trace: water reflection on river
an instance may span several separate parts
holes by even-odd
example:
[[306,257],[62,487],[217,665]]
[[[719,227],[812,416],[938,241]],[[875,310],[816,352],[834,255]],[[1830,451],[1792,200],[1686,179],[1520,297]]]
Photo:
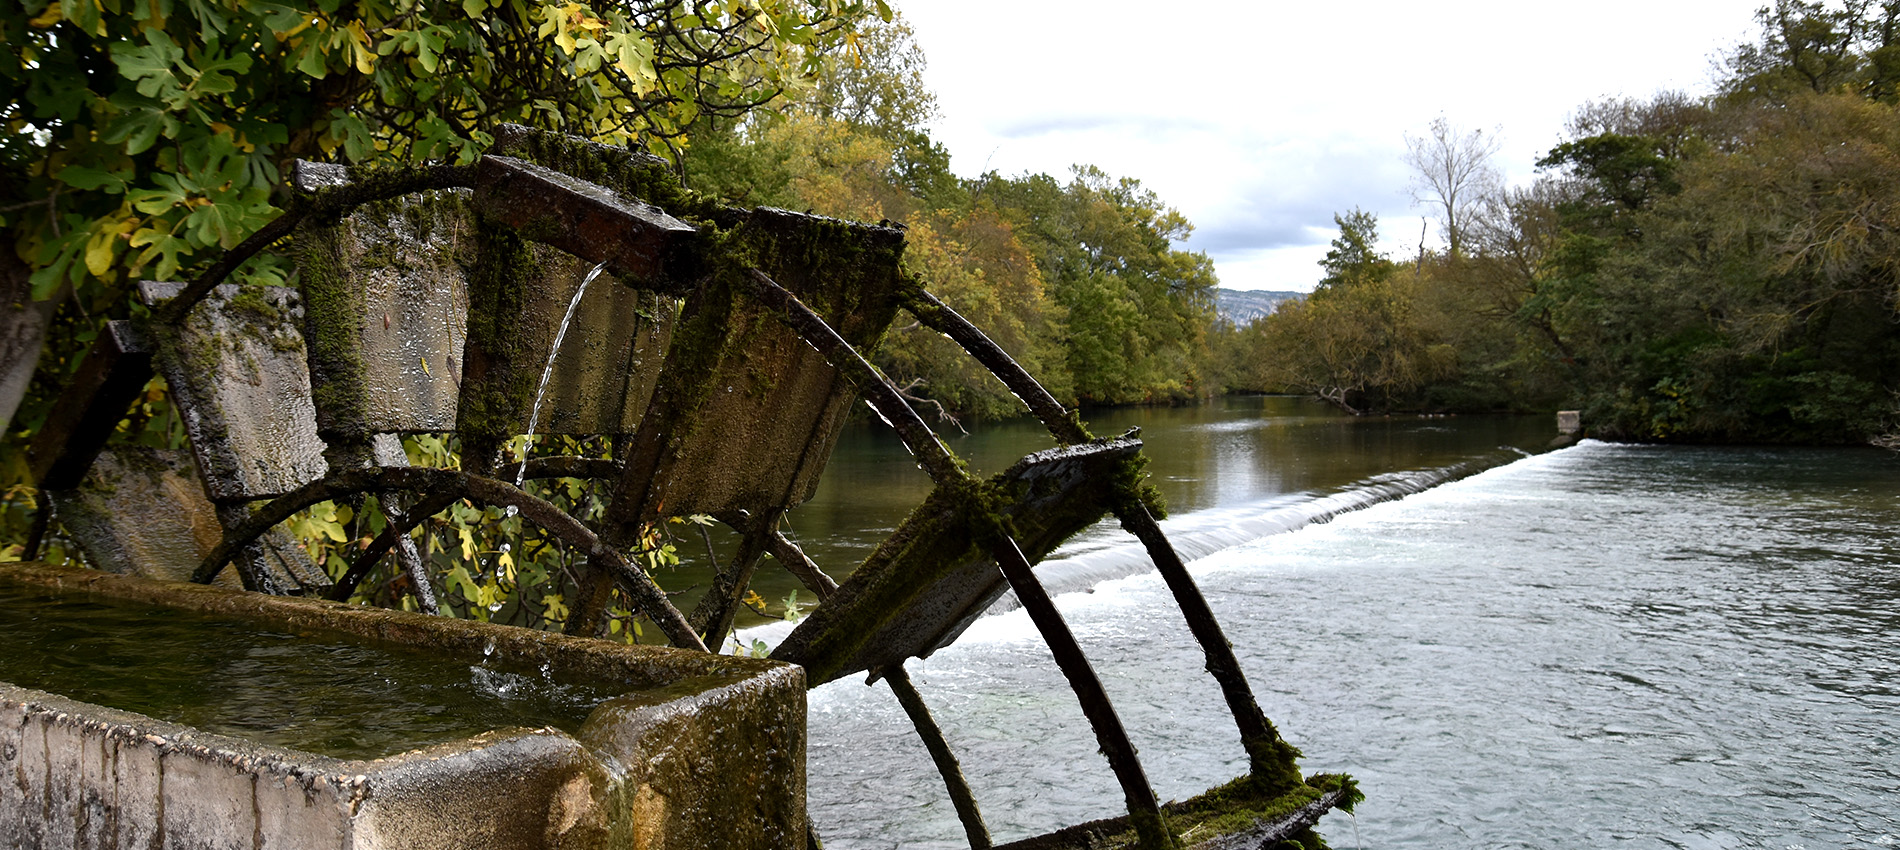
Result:
[[[1851,848],[1900,846],[1900,555],[1900,460],[1879,451],[1629,447],[1592,443],[1524,460],[1322,524],[1224,549],[1193,565],[1273,719],[1307,754],[1307,769],[1353,772],[1368,795],[1355,821],[1335,814],[1323,826],[1335,847],[1516,847]],[[910,667],[956,748],[997,837],[1005,841],[1114,812],[1119,796],[1058,673],[1020,611],[981,620],[958,644]],[[1111,582],[1057,600],[1100,669],[1163,797],[1187,797],[1241,771],[1237,741],[1163,587],[1150,573]],[[887,691],[847,679],[812,693],[811,803],[829,847],[958,847],[960,832],[926,756]],[[1219,470],[1214,479],[1169,464],[1163,440],[1149,432],[1158,475],[1187,516],[1296,491],[1336,488],[1373,475],[1378,461],[1336,457],[1269,470],[1234,468],[1248,448],[1213,439],[1192,451]],[[1210,434],[1268,431],[1232,409],[1200,424]],[[1430,461],[1398,459],[1400,466],[1452,462],[1472,443]],[[1374,452],[1392,440],[1351,438]],[[1434,425],[1391,422],[1390,434]]]
[[[1491,416],[1430,419],[1345,416],[1325,404],[1302,397],[1227,397],[1196,407],[1119,408],[1090,412],[1089,425],[1097,436],[1113,436],[1140,427],[1151,475],[1173,514],[1183,517],[1216,508],[1253,506],[1262,512],[1292,499],[1336,492],[1381,475],[1438,468],[1497,453],[1501,447],[1538,448],[1555,436],[1549,416]],[[929,492],[931,484],[889,429],[877,423],[856,423],[842,437],[811,501],[790,514],[785,524],[816,563],[840,579],[880,543]],[[951,449],[983,476],[1000,472],[1024,455],[1056,445],[1037,421],[1026,418],[976,426],[967,435],[944,423],[935,426]],[[775,601],[796,585],[779,570],[761,571],[760,593]]]

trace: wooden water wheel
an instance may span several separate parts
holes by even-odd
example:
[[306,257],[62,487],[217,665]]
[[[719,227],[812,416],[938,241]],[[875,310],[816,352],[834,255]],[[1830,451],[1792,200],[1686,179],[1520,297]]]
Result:
[[[1000,348],[901,269],[903,230],[773,210],[720,208],[679,189],[663,163],[641,154],[523,128],[508,128],[478,164],[369,174],[307,163],[298,168],[299,203],[190,285],[152,288],[150,323],[116,328],[94,351],[35,447],[35,472],[45,490],[71,491],[157,363],[193,410],[190,438],[224,535],[192,576],[209,582],[234,560],[248,588],[273,593],[322,593],[345,600],[370,566],[390,551],[426,599],[431,585],[407,535],[417,522],[461,499],[509,507],[589,555],[567,629],[593,634],[617,587],[678,647],[720,646],[755,572],[769,553],[822,599],[772,656],[804,667],[812,687],[857,672],[888,682],[924,740],[975,848],[992,844],[952,751],[902,664],[948,645],[1006,589],[1022,602],[1072,688],[1123,791],[1129,814],[1013,844],[1021,847],[1264,847],[1305,834],[1324,812],[1358,799],[1349,778],[1301,775],[1290,748],[1262,713],[1214,616],[1152,514],[1136,434],[1098,440]],[[1173,594],[1238,727],[1250,770],[1232,784],[1163,810],[1091,665],[1033,572],[1035,562],[1107,514],[1142,542]],[[986,480],[973,477],[865,356],[901,310],[951,338],[1014,392],[1060,444]],[[782,513],[811,496],[851,404],[861,396],[893,426],[936,489],[842,585],[834,582],[778,530]],[[256,404],[189,390],[234,320],[212,321],[238,294],[214,289],[251,254],[294,236],[302,286],[298,345],[271,349],[305,351],[308,405]],[[601,479],[613,487],[605,518],[590,525],[522,489],[500,462],[501,444],[528,430],[539,410],[523,396],[545,361],[562,377],[545,432],[603,435],[616,441],[612,458],[544,458],[518,472]],[[309,504],[376,494],[388,525],[338,580],[270,565],[257,548],[271,529]],[[700,606],[684,614],[625,552],[645,524],[682,512],[713,515],[741,537]],[[462,469],[410,468],[387,448],[390,434],[455,432],[463,449]],[[562,364],[547,315],[568,304],[561,331],[586,296],[594,361]],[[614,283],[593,294],[573,288],[587,266],[604,268]],[[265,452],[249,437],[259,417],[285,448]],[[286,333],[266,315],[256,333]]]

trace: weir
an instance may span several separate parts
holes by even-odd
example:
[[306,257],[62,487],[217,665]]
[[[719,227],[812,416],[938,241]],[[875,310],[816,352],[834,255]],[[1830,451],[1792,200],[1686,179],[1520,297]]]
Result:
[[[1379,475],[1333,492],[1322,494],[1307,493],[1205,511],[1188,517],[1177,515],[1164,524],[1174,548],[1188,562],[1271,535],[1291,532],[1310,525],[1328,522],[1341,515],[1399,499],[1509,463],[1527,456],[1523,452],[1501,449],[1443,467]],[[1153,567],[1139,541],[1099,540],[1095,545],[1066,554],[1052,553],[1052,558],[1037,567],[1039,581],[1054,594],[1084,591],[1102,583],[1149,571]],[[1003,613],[1018,607],[1013,597],[998,597],[987,613]],[[1569,441],[1554,441],[1551,449]]]
[[[224,736],[55,695],[5,685],[6,734],[39,742],[42,762],[12,761],[0,837],[80,834],[94,810],[72,802],[122,779],[85,773],[84,759],[125,751],[207,780],[167,784],[163,793],[249,798],[260,812],[298,798],[257,796],[297,778],[306,809],[347,846],[804,847],[819,840],[803,821],[803,688],[858,672],[888,683],[925,741],[973,847],[991,846],[978,805],[903,663],[945,647],[1007,590],[1027,609],[1075,694],[1125,798],[1128,815],[1031,839],[1031,847],[1261,847],[1311,835],[1317,819],[1360,798],[1348,776],[1301,775],[1297,755],[1262,712],[1218,623],[1159,524],[1137,433],[1099,440],[1004,352],[902,268],[903,230],[773,210],[718,207],[680,188],[664,162],[640,153],[512,126],[475,165],[381,172],[299,163],[291,210],[189,284],[144,284],[150,320],[113,323],[33,447],[33,470],[68,532],[99,565],[148,579],[95,576],[33,566],[0,568],[6,582],[158,603],[244,621],[423,647],[448,667],[518,662],[539,659],[554,680],[614,691],[571,732],[492,730],[358,762]],[[1249,765],[1247,775],[1185,803],[1161,806],[1099,680],[1032,567],[1065,540],[1110,514],[1136,539],[1166,581],[1234,720]],[[504,507],[586,557],[564,590],[566,636],[343,605],[377,569],[403,580],[417,609],[437,612],[436,582],[411,536],[417,524],[457,503]],[[1020,397],[1060,445],[989,479],[974,478],[866,358],[901,310],[948,336]],[[937,489],[840,585],[779,531],[784,511],[810,498],[850,407],[860,396],[896,431]],[[741,538],[689,615],[629,553],[659,522],[689,513],[712,516]],[[823,600],[767,662],[716,656],[768,554]],[[320,569],[275,529],[299,511],[327,500],[368,512],[373,501],[382,527],[339,572]],[[105,445],[155,369],[164,374],[186,422],[190,462]],[[456,822],[424,806],[555,752],[547,777]],[[223,284],[250,255],[290,236],[300,288],[277,290]],[[116,522],[108,495],[122,491],[192,525],[160,550],[137,546],[149,521]],[[523,479],[585,478],[607,496],[599,516],[573,515],[520,487]],[[611,449],[589,457],[505,458],[505,445],[524,434],[584,437]],[[621,647],[597,640],[617,607],[636,611],[677,648]],[[453,437],[461,468],[410,467],[399,438],[413,433]],[[225,845],[149,819],[183,810],[167,803],[111,815],[186,848]],[[260,846],[301,845],[296,828],[260,815],[248,823]],[[493,821],[510,809],[536,813],[508,845],[489,842]],[[249,592],[203,587],[235,573]],[[52,846],[120,846],[79,838]]]

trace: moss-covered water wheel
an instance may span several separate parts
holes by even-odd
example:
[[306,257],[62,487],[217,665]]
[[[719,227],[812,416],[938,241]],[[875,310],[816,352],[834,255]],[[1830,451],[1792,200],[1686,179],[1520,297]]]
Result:
[[[1023,847],[1317,847],[1311,828],[1329,808],[1350,808],[1359,796],[1347,776],[1301,776],[1297,755],[1262,714],[1214,617],[1157,523],[1136,435],[1099,440],[1003,351],[902,269],[903,230],[772,210],[721,208],[681,188],[664,162],[640,153],[512,126],[475,166],[373,172],[300,164],[292,210],[154,309],[153,328],[180,327],[210,291],[254,252],[294,234],[315,425],[328,471],[262,505],[225,523],[224,540],[193,574],[207,582],[256,538],[310,503],[375,495],[392,510],[386,528],[329,592],[345,600],[374,559],[402,550],[415,523],[461,499],[509,507],[590,556],[567,624],[570,632],[597,632],[614,588],[623,590],[677,647],[720,646],[763,555],[772,554],[823,600],[773,654],[805,668],[812,686],[860,671],[888,682],[925,741],[975,848],[992,844],[954,756],[902,666],[951,642],[1007,588],[1023,603],[1071,685],[1123,790],[1129,814],[1016,843]],[[1078,531],[1111,513],[1145,545],[1176,599],[1234,716],[1249,762],[1249,774],[1185,803],[1160,807],[1105,692],[1031,566]],[[1063,446],[1030,456],[989,480],[973,478],[894,388],[865,359],[901,309],[950,337],[1007,385]],[[891,424],[937,488],[841,586],[777,530],[780,515],[811,496],[851,404],[861,396]],[[548,431],[615,437],[614,457],[541,460],[535,473],[592,477],[613,485],[605,518],[591,526],[521,489],[499,464],[503,442],[524,432],[546,361],[565,380]],[[152,358],[118,336],[50,419],[82,425],[36,449],[35,468],[45,481],[83,471],[129,403],[128,386],[143,386]],[[648,522],[686,513],[707,513],[734,527],[742,541],[692,615],[683,614],[626,554]],[[610,367],[561,362],[547,312],[582,297],[550,285],[598,263],[616,280],[601,311],[646,310],[648,335],[629,341],[603,331]],[[390,434],[450,431],[461,439],[462,470],[407,468],[377,447]]]

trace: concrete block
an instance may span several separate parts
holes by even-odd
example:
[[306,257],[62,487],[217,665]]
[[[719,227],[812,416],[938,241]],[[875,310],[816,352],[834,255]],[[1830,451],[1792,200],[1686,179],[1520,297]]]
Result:
[[0,701],[0,846],[15,847],[24,845],[22,834],[28,810],[25,799],[24,778],[22,774],[25,717],[23,706]]
[[610,755],[623,769],[612,784],[610,810],[629,813],[615,823],[608,847],[793,848],[805,846],[805,678],[799,669],[790,667],[764,675],[748,677],[714,677],[683,684],[671,699],[653,695],[633,695],[605,703],[590,720],[581,737],[592,750]]
[[[77,489],[51,493],[60,521],[94,567],[116,573],[175,580],[186,580],[199,561],[220,542],[222,531],[216,512],[205,496],[188,453],[128,445],[102,451]],[[218,581],[237,587],[236,570],[222,572]]]
[[[630,540],[632,526],[652,520],[662,504],[667,514],[708,513],[791,507],[810,499],[857,393],[814,349],[736,285],[702,287],[687,298],[652,406],[638,431],[665,443],[652,449],[656,464],[629,463],[621,492],[650,487],[642,501],[649,515],[614,517]],[[849,343],[869,357],[894,317],[901,287],[903,234],[898,230],[761,208],[730,232],[731,251],[751,257],[758,267],[816,311]]]
[[95,723],[86,723],[76,728],[81,737],[78,753],[79,770],[77,778],[79,816],[76,825],[76,847],[113,847],[116,840],[117,807],[115,773],[113,768],[114,750],[107,729]]
[[87,741],[66,716],[42,717],[40,723],[45,749],[45,763],[46,771],[42,820],[45,825],[44,840],[49,847],[80,847],[84,792],[82,768]]
[[[374,847],[413,850],[455,850],[466,847],[505,848],[536,848],[558,844],[583,847],[597,847],[608,814],[595,803],[593,759],[574,738],[554,730],[514,730],[484,734],[468,741],[421,750],[372,762],[366,771],[371,791],[358,818],[358,833]],[[581,789],[577,805],[566,800],[572,785]]]
[[[604,275],[589,286],[561,342],[541,406],[536,431],[543,434],[628,434],[637,428],[651,398],[678,311],[678,299],[650,291],[634,290]],[[582,279],[590,268],[582,260],[550,259],[549,267],[566,262],[568,271],[554,277],[560,281]],[[559,315],[549,304],[531,321],[558,330]],[[548,293],[563,312],[572,298],[573,287],[555,288]],[[554,336],[544,331],[537,336],[546,342],[533,348],[542,369]],[[524,413],[518,429],[525,434],[527,421]]]
[[630,693],[596,708],[576,737],[553,729],[503,729],[379,759],[349,761],[257,744],[0,682],[0,846],[80,848],[423,850],[476,847],[486,850],[591,850],[635,846],[696,850],[805,847],[804,674],[792,665],[654,647],[635,647],[479,623],[31,564],[0,569],[0,582],[148,605],[378,641],[396,638],[455,665],[494,663],[513,669],[548,669],[569,680],[620,682]]
[[[646,412],[672,335],[679,299],[650,291],[630,289],[605,272],[588,284],[564,334],[560,326],[593,264],[544,245],[518,244],[533,259],[521,265],[522,273],[477,277],[471,299],[486,315],[472,326],[467,348],[468,374],[463,389],[461,426],[497,439],[528,432],[535,397],[544,373],[549,376],[534,430],[537,434],[614,435],[634,432]],[[484,242],[483,263],[504,263],[505,246]],[[562,342],[550,373],[547,364],[558,335]],[[508,234],[489,234],[483,238],[512,243]]]
[[289,771],[263,771],[255,775],[254,798],[256,802],[259,841],[256,850],[352,850],[351,801],[329,777],[302,775]]
[[473,246],[463,191],[429,192],[366,205],[334,224],[300,228],[295,244],[306,309],[306,335],[320,432],[361,437],[380,432],[444,432],[454,430],[469,305],[464,268],[472,259]]
[[55,846],[48,843],[47,836],[53,827],[47,823],[47,808],[49,765],[45,736],[45,722],[29,711],[22,729],[19,760],[15,783],[23,815],[19,829],[13,839],[12,847],[29,850]]
[[[300,230],[298,254],[309,311],[307,323],[321,432],[355,438],[378,432],[447,432],[464,420],[499,439],[528,431],[531,401],[575,292],[594,264],[546,244],[523,244],[509,232],[510,249],[491,249],[462,193],[444,192],[367,205],[337,224]],[[562,345],[536,431],[560,434],[620,434],[634,430],[646,408],[678,305],[676,297],[631,289],[608,273],[590,284]],[[668,233],[694,231],[663,213],[595,186],[591,190],[615,210],[638,209]],[[513,171],[536,176],[526,182],[573,181],[527,163],[515,163]],[[471,303],[477,309],[475,338],[469,340]],[[504,210],[548,209],[510,201]],[[341,177],[331,175],[310,185],[332,186]]]
[[[170,385],[174,402],[182,412],[193,453],[209,499],[215,502],[269,498],[283,494],[326,474],[322,443],[318,440],[304,342],[299,330],[304,308],[294,289],[227,286],[218,287],[190,313],[182,328],[156,330],[158,367]],[[143,281],[139,293],[148,305],[160,304],[177,295],[183,284]]]
[[684,277],[669,266],[679,246],[696,234],[696,229],[641,199],[623,196],[603,186],[519,159],[490,155],[479,162],[476,197],[485,215],[556,249],[602,261],[630,283],[646,287],[664,287]]
[[105,845],[116,848],[143,848],[156,846],[160,835],[163,778],[160,747],[130,726],[119,726],[111,739],[115,809],[114,826],[115,844]]
[[168,749],[161,756],[162,839],[166,848],[190,848],[194,850],[252,850],[258,824],[254,796],[254,776],[194,747]]

